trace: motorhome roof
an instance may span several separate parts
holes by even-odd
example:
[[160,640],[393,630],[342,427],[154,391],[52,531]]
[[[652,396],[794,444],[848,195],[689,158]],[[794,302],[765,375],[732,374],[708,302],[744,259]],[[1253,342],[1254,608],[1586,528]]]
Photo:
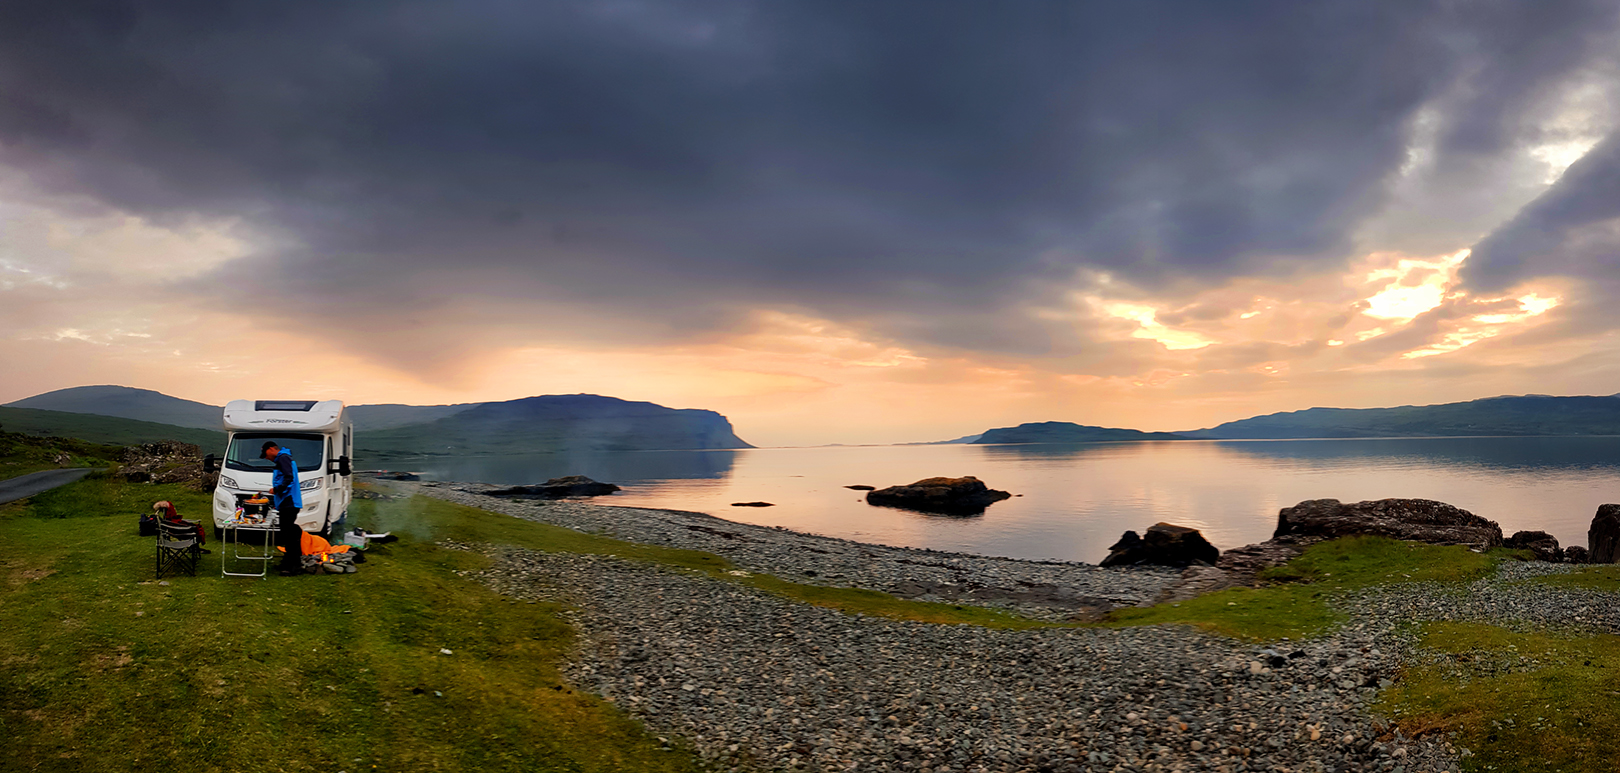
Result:
[[224,427],[227,431],[256,430],[331,431],[344,424],[344,406],[341,400],[314,401],[302,400],[233,400],[226,405],[224,411]]

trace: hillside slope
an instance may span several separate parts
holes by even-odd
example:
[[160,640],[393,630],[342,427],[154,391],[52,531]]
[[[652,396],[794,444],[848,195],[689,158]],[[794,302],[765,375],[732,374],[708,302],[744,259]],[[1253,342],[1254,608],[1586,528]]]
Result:
[[31,435],[73,438],[99,444],[130,445],[167,440],[176,440],[201,446],[203,453],[224,453],[225,432],[106,416],[22,408],[0,407],[0,430]]
[[1543,435],[1564,436],[1620,434],[1620,396],[1586,396],[1564,397],[1529,395],[1496,397],[1451,404],[1364,409],[1316,408],[1268,415],[1230,422],[1211,428],[1180,433],[1188,437],[1222,439],[1262,439],[1512,435],[1521,436]]
[[[214,430],[221,429],[223,408],[174,397],[156,391],[115,385],[97,385],[56,390],[9,403],[5,407],[25,408],[115,417],[186,427]],[[351,405],[346,410],[358,430],[380,430],[435,421],[479,405],[479,403],[449,405],[419,406],[397,404]],[[274,395],[291,399],[297,395]]]
[[698,409],[673,409],[646,402],[634,402],[594,395],[554,395],[483,404],[433,422],[377,432],[356,433],[357,450],[386,455],[535,453],[567,449],[600,451],[752,448],[735,435],[727,418],[716,412]]
[[96,385],[56,390],[6,404],[7,408],[21,408],[114,417],[174,426],[213,430],[219,430],[222,425],[222,408],[170,396],[156,391],[113,385]]

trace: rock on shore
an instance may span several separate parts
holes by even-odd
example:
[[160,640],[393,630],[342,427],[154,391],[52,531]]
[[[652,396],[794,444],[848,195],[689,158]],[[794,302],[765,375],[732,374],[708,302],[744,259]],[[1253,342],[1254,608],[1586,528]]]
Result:
[[1219,550],[1209,543],[1198,530],[1161,522],[1147,529],[1144,537],[1127,530],[1120,540],[1110,547],[1111,553],[1099,564],[1104,567],[1150,564],[1185,567],[1195,563],[1214,565],[1219,557]]
[[1334,499],[1306,500],[1280,512],[1274,536],[1315,536],[1329,538],[1354,535],[1376,535],[1435,544],[1459,544],[1482,549],[1498,547],[1504,542],[1501,527],[1494,522],[1448,504],[1425,499],[1387,499],[1346,504]]
[[1554,563],[1562,562],[1565,557],[1565,553],[1555,536],[1543,531],[1519,531],[1504,540],[1503,546],[1507,548],[1529,550],[1539,560]]
[[1599,508],[1589,528],[1588,540],[1589,562],[1594,563],[1616,563],[1620,556],[1620,504],[1602,504]]

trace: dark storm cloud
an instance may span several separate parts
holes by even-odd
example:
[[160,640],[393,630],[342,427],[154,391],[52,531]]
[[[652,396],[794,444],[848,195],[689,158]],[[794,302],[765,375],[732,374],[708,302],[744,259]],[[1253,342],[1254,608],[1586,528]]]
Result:
[[1620,267],[1620,130],[1601,142],[1567,170],[1555,185],[1475,246],[1462,275],[1470,285],[1486,291],[1505,289],[1526,278],[1549,276],[1568,276],[1612,281]]
[[[746,309],[769,304],[873,325],[912,342],[1061,355],[1086,344],[1083,326],[1055,325],[1024,310],[1058,304],[1077,270],[1106,271],[1150,292],[1346,257],[1351,230],[1376,208],[1403,161],[1414,112],[1445,93],[1455,114],[1439,152],[1478,153],[1507,141],[1537,87],[1583,64],[1592,38],[1613,23],[1614,3],[1412,2],[863,3],[847,2],[176,2],[18,0],[0,5],[0,159],[52,191],[77,193],[160,220],[199,214],[241,218],[273,245],[254,258],[253,283],[312,324],[342,315],[345,329],[369,334],[424,320],[451,331],[456,321],[524,338],[524,324],[596,308],[627,336],[678,335],[735,324]],[[240,265],[213,280],[225,288],[243,281]],[[468,310],[467,297],[490,299],[481,313]],[[569,335],[597,333],[582,322]]]

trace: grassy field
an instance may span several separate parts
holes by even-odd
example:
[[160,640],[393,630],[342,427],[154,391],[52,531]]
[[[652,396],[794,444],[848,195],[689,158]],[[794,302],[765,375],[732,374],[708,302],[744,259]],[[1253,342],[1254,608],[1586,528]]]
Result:
[[0,770],[124,771],[178,768],[214,771],[453,770],[592,771],[700,769],[696,756],[663,744],[608,703],[573,690],[557,674],[573,635],[555,605],[512,602],[456,573],[488,566],[482,555],[435,547],[440,537],[553,551],[606,554],[695,572],[849,612],[905,619],[1024,628],[1044,623],[974,607],[912,602],[869,591],[806,586],[763,575],[736,575],[731,564],[713,554],[637,545],[424,498],[395,501],[357,500],[351,517],[358,525],[400,533],[402,542],[374,547],[356,575],[260,579],[220,578],[220,554],[205,556],[198,574],[153,581],[153,541],[136,536],[136,516],[157,499],[173,500],[183,515],[207,517],[208,495],[178,486],[150,486],[96,476],[0,509],[0,736],[9,739]]
[[1484,623],[1435,622],[1423,626],[1423,645],[1445,656],[1440,662],[1407,670],[1396,685],[1382,693],[1377,709],[1394,717],[1409,735],[1443,731],[1451,733],[1457,744],[1476,753],[1464,765],[1470,771],[1563,771],[1567,773],[1611,773],[1620,759],[1620,663],[1620,637],[1564,631],[1517,632]]
[[554,605],[511,603],[454,573],[484,566],[483,557],[411,540],[377,548],[358,574],[257,580],[219,577],[219,554],[206,556],[198,575],[152,582],[152,541],[136,536],[136,515],[159,497],[175,501],[183,514],[206,514],[206,495],[176,486],[135,485],[95,477],[0,509],[0,736],[6,739],[0,770],[58,771],[335,771],[339,770],[690,771],[701,769],[694,755],[664,746],[608,703],[570,689],[556,671],[572,637]]
[[1461,546],[1437,546],[1363,535],[1312,545],[1305,553],[1285,566],[1267,570],[1260,576],[1275,583],[1262,588],[1235,588],[1202,596],[1188,601],[1142,609],[1119,610],[1109,616],[1109,625],[1185,624],[1235,638],[1257,641],[1304,637],[1324,632],[1343,621],[1342,616],[1330,609],[1325,600],[1332,593],[1383,584],[1425,581],[1462,582],[1491,573],[1498,561],[1514,557],[1506,553],[1476,554]]
[[[103,445],[80,440],[58,437],[44,437],[13,432],[0,431],[0,481],[35,472],[70,467],[107,467],[111,465],[121,449],[117,446]],[[68,459],[66,466],[58,463],[57,459],[65,455]]]
[[[434,546],[437,539],[613,556],[713,578],[852,613],[940,623],[1022,628],[1053,625],[976,607],[913,602],[870,591],[818,587],[742,571],[713,553],[641,545],[539,524],[428,498],[357,500],[352,517],[360,525],[401,534],[401,542],[374,548],[356,575],[258,579],[220,578],[218,553],[205,557],[198,576],[152,581],[152,543],[135,535],[135,516],[161,497],[176,502],[183,515],[205,515],[208,495],[175,486],[154,486],[96,477],[0,509],[0,736],[8,739],[0,770],[364,771],[368,770],[695,771],[703,768],[695,754],[661,742],[606,701],[574,691],[558,674],[574,635],[556,605],[508,601],[459,573],[488,566],[484,555]],[[1465,762],[1469,770],[1612,771],[1620,741],[1601,728],[1620,727],[1620,637],[1553,631],[1520,633],[1482,624],[1434,623],[1423,628],[1424,645],[1444,655],[1437,664],[1412,669],[1382,695],[1379,707],[1412,735],[1445,729],[1477,754]],[[1119,612],[1106,625],[1188,624],[1243,639],[1260,640],[1324,632],[1340,622],[1323,601],[1327,594],[1380,584],[1426,580],[1460,583],[1479,577],[1510,557],[1368,537],[1318,544],[1290,565],[1270,572],[1271,587],[1225,591],[1182,603]],[[1544,581],[1614,591],[1620,583],[1615,567],[1594,567]]]

